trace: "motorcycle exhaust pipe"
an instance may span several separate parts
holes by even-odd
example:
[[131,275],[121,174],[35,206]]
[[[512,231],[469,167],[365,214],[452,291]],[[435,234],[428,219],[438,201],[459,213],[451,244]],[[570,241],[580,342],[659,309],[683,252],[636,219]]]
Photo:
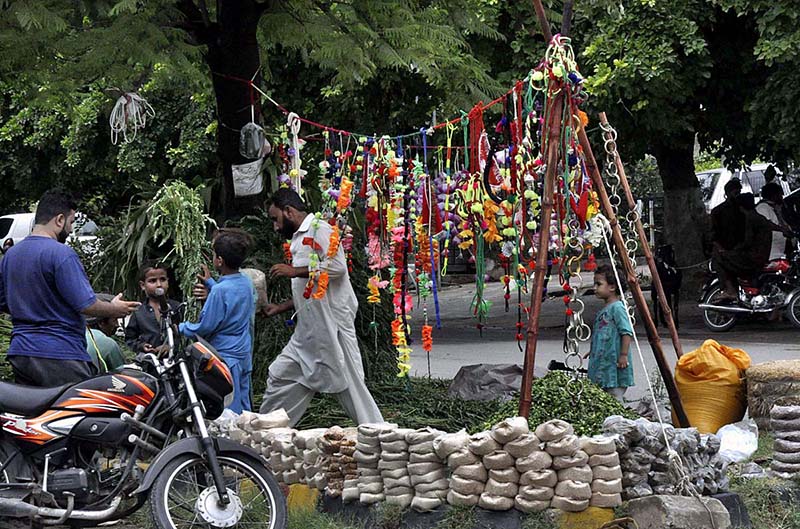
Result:
[[74,510],[70,511],[66,509],[43,507],[38,507],[22,501],[15,499],[0,498],[0,515],[16,518],[32,518],[36,517],[60,519],[66,515],[68,520],[77,520],[102,521],[111,516],[116,512],[122,500],[122,496],[117,496],[107,509],[99,511],[90,511]]
[[698,304],[698,308],[705,310],[712,310],[720,312],[750,314],[771,312],[774,308],[764,309],[750,309],[733,305],[717,305],[705,303]]

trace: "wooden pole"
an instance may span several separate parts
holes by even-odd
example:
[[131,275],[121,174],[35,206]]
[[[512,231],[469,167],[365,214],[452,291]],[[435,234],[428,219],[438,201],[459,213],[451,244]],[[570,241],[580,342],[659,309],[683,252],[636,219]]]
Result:
[[559,141],[561,129],[561,117],[563,106],[563,91],[558,91],[552,104],[549,114],[547,149],[547,161],[543,193],[541,199],[542,206],[539,227],[539,237],[534,275],[534,287],[531,294],[531,311],[528,322],[519,411],[519,415],[527,418],[530,413],[532,385],[536,351],[539,332],[539,322],[544,291],[544,281],[547,270],[550,225],[554,203],[553,199],[559,151]]
[[616,217],[612,208],[585,131],[582,126],[578,131],[579,140],[584,153],[586,165],[590,174],[604,213],[610,222],[614,243],[621,258],[622,263],[633,298],[644,324],[649,341],[661,375],[664,381],[672,407],[680,427],[689,427],[689,422],[684,410],[671,370],[665,358],[658,333],[652,318],[632,264],[628,258],[624,240]]
[[[667,298],[666,298],[646,234],[638,214],[636,217],[636,229],[651,275],[653,284],[656,288],[659,304],[664,314],[675,352],[679,359],[683,354],[682,347]],[[636,205],[629,184],[620,155],[615,148],[615,163],[619,176],[627,201],[629,209],[633,211]],[[599,114],[601,124],[605,126],[609,126],[605,111]],[[605,133],[607,140],[610,136],[609,133]]]

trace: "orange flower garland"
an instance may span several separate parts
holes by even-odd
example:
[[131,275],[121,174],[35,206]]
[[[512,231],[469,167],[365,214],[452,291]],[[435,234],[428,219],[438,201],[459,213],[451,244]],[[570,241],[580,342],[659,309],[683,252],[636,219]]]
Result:
[[340,243],[340,231],[338,227],[334,225],[332,228],[332,232],[330,236],[329,242],[329,246],[327,254],[327,258],[334,258],[337,254]]
[[336,207],[339,212],[343,211],[350,205],[351,201],[351,196],[352,190],[354,183],[346,177],[342,177],[340,188],[340,193],[338,198]]
[[423,325],[422,330],[422,336],[423,348],[426,352],[430,352],[432,349],[432,333],[433,327],[429,325]]
[[284,255],[284,259],[287,264],[291,264],[292,263],[292,259],[291,246],[289,242],[284,242],[282,246],[283,248]]
[[319,300],[323,298],[326,292],[328,287],[329,277],[328,272],[324,270],[319,273],[318,277],[317,286],[317,290],[312,294],[313,299]]

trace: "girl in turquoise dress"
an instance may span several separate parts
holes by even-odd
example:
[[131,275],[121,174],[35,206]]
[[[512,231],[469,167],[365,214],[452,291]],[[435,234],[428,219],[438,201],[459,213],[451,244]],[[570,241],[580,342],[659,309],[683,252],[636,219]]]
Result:
[[621,402],[627,388],[634,385],[633,369],[629,359],[629,352],[633,331],[624,305],[620,298],[620,288],[616,281],[613,269],[607,265],[597,267],[594,277],[595,295],[606,302],[604,306],[598,313],[595,321],[589,358],[588,375],[590,379]]

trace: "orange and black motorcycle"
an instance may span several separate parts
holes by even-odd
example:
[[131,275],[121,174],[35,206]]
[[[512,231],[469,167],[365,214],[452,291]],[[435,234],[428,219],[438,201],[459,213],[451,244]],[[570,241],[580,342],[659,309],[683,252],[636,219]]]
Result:
[[170,353],[161,358],[153,354],[139,355],[136,364],[71,385],[53,388],[36,388],[0,382],[0,527],[39,525],[93,526],[128,516],[150,499],[150,511],[156,528],[204,528],[257,527],[267,529],[283,529],[286,522],[285,500],[264,459],[251,449],[229,440],[210,436],[205,422],[220,416],[233,387],[231,373],[212,346],[200,339],[184,348],[175,348],[169,313],[164,319]]

